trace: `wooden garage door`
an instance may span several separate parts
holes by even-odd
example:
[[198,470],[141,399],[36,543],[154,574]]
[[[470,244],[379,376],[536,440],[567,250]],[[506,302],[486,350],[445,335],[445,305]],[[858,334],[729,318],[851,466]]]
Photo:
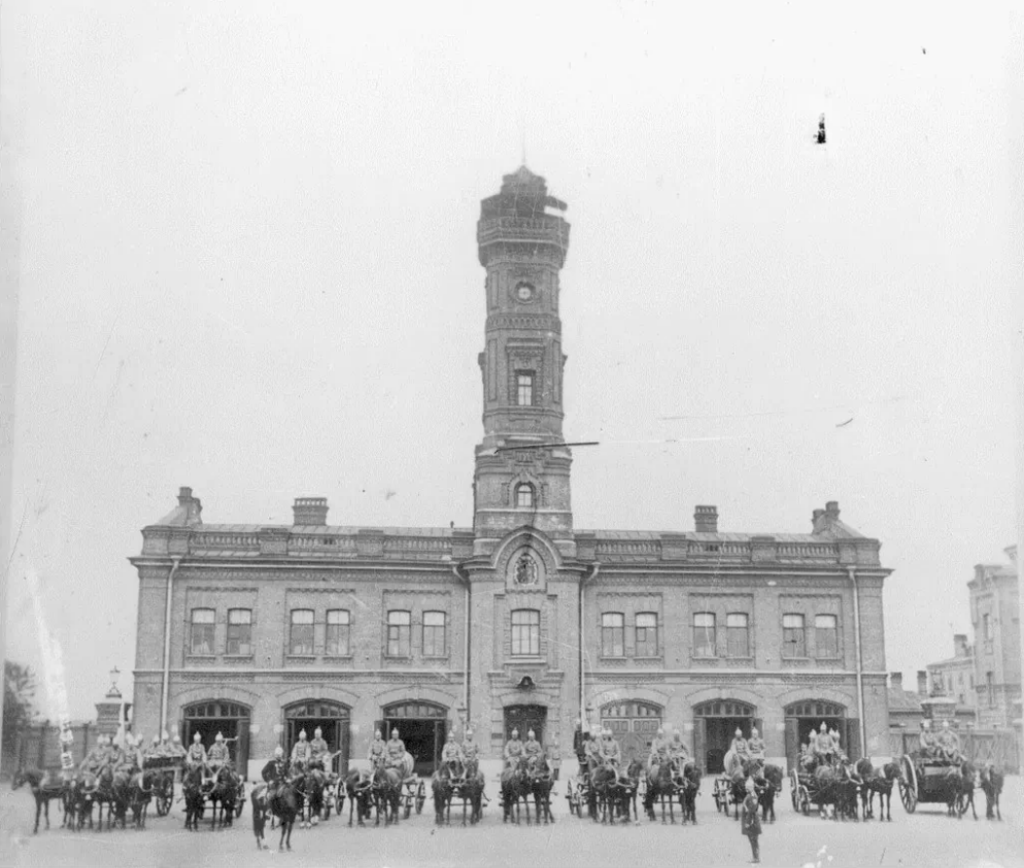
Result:
[[606,705],[601,710],[601,722],[603,727],[611,730],[620,746],[624,762],[628,763],[634,759],[644,761],[649,754],[651,742],[662,723],[663,708],[655,704],[639,701],[625,701]]

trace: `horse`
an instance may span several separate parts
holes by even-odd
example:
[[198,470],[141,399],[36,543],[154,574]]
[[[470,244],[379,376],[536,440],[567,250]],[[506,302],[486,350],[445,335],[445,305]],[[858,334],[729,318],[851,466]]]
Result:
[[386,826],[399,822],[399,814],[402,792],[403,776],[397,768],[385,768],[382,763],[378,763],[373,774],[372,790],[376,809],[376,821],[375,825],[379,826],[382,807],[384,812]]
[[475,825],[482,817],[482,804],[484,796],[485,780],[484,774],[479,771],[478,764],[475,760],[469,760],[466,765],[466,773],[458,789],[463,799],[463,825],[466,825],[466,803],[469,802],[470,810],[470,824]]
[[544,823],[555,822],[551,809],[551,791],[554,785],[553,773],[547,759],[540,755],[528,770],[530,781],[530,790],[534,797],[537,821],[539,824],[542,818]]
[[642,763],[634,758],[629,764],[624,775],[620,777],[621,791],[621,812],[627,821],[634,819],[639,819],[636,802],[640,779],[644,768]]
[[1000,795],[1003,787],[1004,777],[1003,773],[997,770],[993,762],[989,762],[982,769],[980,773],[980,785],[986,797],[986,819],[998,818],[1001,822],[1001,815],[999,805]]
[[829,816],[829,807],[832,806],[832,818],[838,820],[839,814],[837,802],[839,798],[838,788],[839,778],[838,770],[831,765],[823,764],[814,769],[813,775],[814,785],[814,801],[818,805],[820,817],[825,818]]
[[526,807],[527,825],[530,823],[529,803],[527,797],[530,790],[525,758],[521,758],[512,765],[506,766],[501,775],[501,787],[503,811],[503,822],[507,822],[512,816],[513,806],[515,810],[515,816],[514,823],[519,824],[519,800],[522,799]]
[[662,823],[665,824],[665,802],[668,802],[671,821],[674,825],[674,796],[677,790],[676,779],[680,772],[678,759],[672,759],[666,762],[658,763],[647,770],[647,785],[643,806],[651,821],[657,820],[653,805],[656,800],[661,802]]
[[[43,771],[36,769],[16,771],[12,784],[12,790],[18,790],[23,784],[28,784],[33,796],[36,808],[33,835],[38,833],[41,811],[45,816],[46,829],[50,828],[49,815],[49,801],[60,798],[64,802],[65,793],[68,789],[59,772]],[[62,823],[62,827],[67,821],[65,806],[65,817]]]
[[353,825],[353,813],[355,813],[359,825],[364,826],[364,819],[369,818],[371,810],[371,799],[373,782],[370,773],[357,769],[353,769],[348,772],[344,782],[345,790],[350,801],[350,810],[349,827]]
[[677,782],[677,787],[681,779],[680,794],[680,799],[682,810],[681,823],[685,824],[688,820],[697,825],[696,812],[696,798],[699,792],[701,777],[701,771],[694,760],[689,760],[684,764],[681,777]]
[[609,822],[614,824],[620,805],[619,801],[622,789],[617,770],[609,764],[603,764],[592,770],[590,774],[590,802],[591,814],[595,822]]
[[233,826],[233,821],[240,778],[229,765],[223,765],[217,771],[212,785],[205,794],[211,805],[212,811],[212,819],[211,828],[216,828],[218,813],[220,813],[221,827],[228,826]]
[[268,795],[269,788],[267,784],[259,784],[253,790],[251,798],[253,817],[253,827],[258,849],[269,849],[264,841],[264,832],[268,813],[280,820],[281,836],[278,850],[291,849],[290,838],[296,817],[301,813],[301,799],[296,784],[301,778],[297,776],[280,782],[273,796]]
[[300,822],[301,828],[308,828],[318,824],[324,805],[324,792],[326,784],[326,778],[322,770],[310,765],[304,771],[302,791],[304,795],[304,801]]
[[768,764],[763,766],[754,777],[758,801],[761,808],[763,822],[776,822],[774,806],[776,796],[782,787],[783,772],[780,767],[772,764]]
[[124,814],[123,807],[120,801],[124,794],[117,784],[113,770],[109,765],[105,765],[96,773],[85,773],[78,782],[76,802],[78,806],[78,827],[81,828],[87,815],[91,824],[92,805],[96,804],[98,810],[97,831],[102,831],[103,804],[107,804],[107,830],[111,829],[116,819],[121,819],[123,824]]
[[461,780],[462,774],[462,765],[459,760],[442,762],[432,777],[431,785],[433,794],[435,813],[435,821],[437,825],[450,824],[450,814],[451,802],[456,789],[456,780]]
[[865,784],[862,790],[862,800],[864,804],[864,820],[873,819],[873,804],[874,794],[878,793],[880,808],[879,818],[891,822],[891,798],[893,786],[902,776],[900,765],[895,762],[886,763],[881,770],[873,769],[868,773],[867,769],[871,767],[870,760],[862,759],[857,764],[857,769],[863,778]]
[[978,819],[974,801],[974,790],[979,782],[979,775],[977,770],[971,762],[965,759],[959,763],[960,781],[959,786],[960,792],[956,807],[958,818],[962,818],[968,807],[971,808],[974,819]]
[[159,772],[151,771],[140,771],[132,775],[129,787],[129,803],[133,816],[133,823],[136,829],[144,829],[149,805],[159,778]]
[[191,831],[198,831],[199,823],[204,811],[206,796],[204,790],[202,776],[202,768],[196,764],[184,770],[182,778],[182,798],[185,804],[185,829]]

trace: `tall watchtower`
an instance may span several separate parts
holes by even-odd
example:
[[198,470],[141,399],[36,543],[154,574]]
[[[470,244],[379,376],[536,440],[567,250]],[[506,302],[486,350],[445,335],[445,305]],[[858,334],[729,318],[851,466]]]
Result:
[[477,233],[479,260],[486,270],[486,345],[479,358],[483,379],[484,439],[476,449],[474,530],[483,549],[516,527],[530,525],[558,540],[572,538],[570,486],[571,453],[562,435],[564,357],[562,353],[559,311],[559,274],[566,257],[570,226],[562,217],[547,210],[565,211],[566,204],[548,195],[545,180],[523,167],[504,177],[500,192],[482,201]]

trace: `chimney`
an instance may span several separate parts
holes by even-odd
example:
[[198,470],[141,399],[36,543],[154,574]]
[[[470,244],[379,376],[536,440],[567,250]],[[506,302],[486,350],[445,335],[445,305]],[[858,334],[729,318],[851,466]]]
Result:
[[294,526],[326,526],[328,507],[326,498],[308,497],[295,498],[293,508]]
[[717,525],[718,519],[717,507],[713,505],[696,505],[694,517],[696,533],[717,533],[718,529]]
[[921,696],[928,696],[927,679],[927,671],[921,670],[917,670],[917,693]]
[[892,672],[890,675],[890,686],[892,689],[901,691],[903,690],[902,677],[902,672]]
[[826,503],[825,514],[830,521],[838,520],[840,512],[837,501],[830,501]]
[[179,490],[178,500],[179,502],[179,509],[183,507],[185,511],[184,518],[184,526],[191,527],[201,525],[202,523],[201,515],[202,507],[200,500],[193,496],[193,491],[191,487],[182,486]]
[[193,501],[193,496],[192,487],[180,487],[178,498],[180,505],[185,506],[189,504]]
[[825,510],[821,509],[815,509],[812,514],[812,533],[817,533],[823,530],[826,525],[825,518]]
[[954,634],[955,657],[959,658],[968,656],[968,638],[966,634]]

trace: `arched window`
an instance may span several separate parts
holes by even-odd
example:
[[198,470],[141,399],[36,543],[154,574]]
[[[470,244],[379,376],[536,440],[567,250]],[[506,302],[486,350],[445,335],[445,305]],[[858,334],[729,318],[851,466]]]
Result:
[[528,483],[521,483],[516,486],[515,492],[516,508],[533,508],[535,504],[534,489],[532,485]]

